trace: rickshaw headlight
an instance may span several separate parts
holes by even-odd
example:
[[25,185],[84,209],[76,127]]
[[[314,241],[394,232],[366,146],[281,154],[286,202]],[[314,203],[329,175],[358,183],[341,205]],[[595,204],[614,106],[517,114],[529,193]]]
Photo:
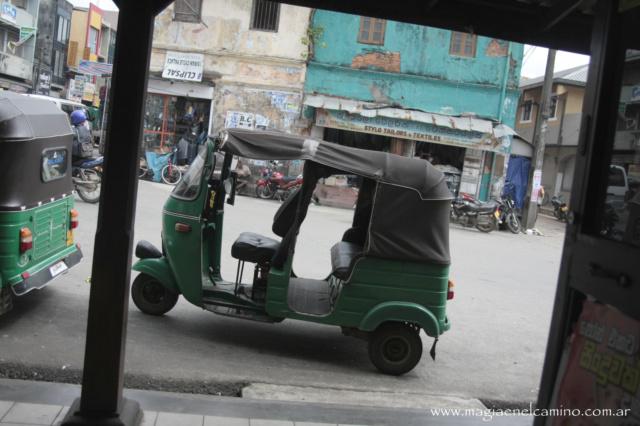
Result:
[[78,227],[79,224],[78,215],[79,217],[78,212],[76,209],[71,209],[70,212],[70,229],[74,229]]
[[454,282],[451,280],[449,280],[448,283],[447,300],[450,300],[454,298],[454,290],[453,290],[455,286]]
[[28,228],[22,228],[20,231],[20,253],[24,253],[28,250],[32,249],[33,245],[33,238],[31,230]]

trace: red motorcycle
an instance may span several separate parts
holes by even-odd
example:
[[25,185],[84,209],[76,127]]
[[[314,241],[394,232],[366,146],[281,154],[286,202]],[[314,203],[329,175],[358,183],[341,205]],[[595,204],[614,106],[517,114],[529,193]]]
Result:
[[302,175],[295,176],[286,176],[272,168],[267,168],[262,170],[261,174],[261,178],[256,181],[256,197],[264,199],[278,199],[282,201],[286,200],[290,194],[303,184]]

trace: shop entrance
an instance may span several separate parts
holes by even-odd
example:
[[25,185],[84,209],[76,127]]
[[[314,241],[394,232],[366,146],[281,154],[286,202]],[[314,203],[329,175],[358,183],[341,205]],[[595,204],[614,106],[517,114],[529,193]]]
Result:
[[192,142],[200,135],[208,130],[209,116],[211,101],[184,97],[149,93],[147,97],[145,109],[143,139],[143,146],[144,150],[162,149],[166,146],[170,147],[178,143],[182,137]]

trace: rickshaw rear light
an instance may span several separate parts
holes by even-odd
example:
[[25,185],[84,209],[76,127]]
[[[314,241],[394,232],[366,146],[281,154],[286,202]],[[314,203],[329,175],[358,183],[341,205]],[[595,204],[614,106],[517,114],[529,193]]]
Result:
[[77,210],[75,209],[71,209],[70,212],[70,229],[74,229],[78,227],[79,223],[78,217],[79,215]]
[[448,283],[447,300],[450,300],[454,298],[454,291],[453,289],[455,285],[453,281],[449,280]]
[[33,245],[33,238],[31,230],[28,228],[22,228],[20,231],[20,252],[23,253],[27,251],[28,250],[32,249]]

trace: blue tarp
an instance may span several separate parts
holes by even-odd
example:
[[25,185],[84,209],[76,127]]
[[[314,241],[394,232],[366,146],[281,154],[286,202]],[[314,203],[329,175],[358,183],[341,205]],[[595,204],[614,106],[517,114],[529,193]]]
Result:
[[174,153],[170,152],[165,154],[158,154],[149,150],[145,154],[147,162],[147,168],[153,172],[152,177],[153,182],[161,182],[161,172],[163,167],[167,165],[170,157]]
[[511,155],[509,161],[507,169],[507,174],[503,192],[503,196],[510,196],[515,202],[516,209],[522,209],[524,205],[524,201],[527,189],[529,173],[531,162],[530,158],[515,155]]

